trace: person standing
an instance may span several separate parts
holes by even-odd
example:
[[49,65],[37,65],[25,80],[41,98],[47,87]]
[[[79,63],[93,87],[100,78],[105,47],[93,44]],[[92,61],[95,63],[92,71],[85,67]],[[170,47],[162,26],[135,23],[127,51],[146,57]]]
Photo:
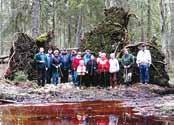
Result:
[[39,87],[40,86],[44,86],[45,84],[46,75],[47,63],[47,57],[45,53],[44,54],[44,49],[45,48],[41,47],[40,46],[39,53],[36,54],[34,58],[35,62],[36,60],[36,66],[37,64],[36,68],[37,66],[38,79],[37,79]]
[[54,52],[54,56],[52,65],[53,69],[52,70],[52,74],[53,84],[56,85],[59,83],[59,75],[62,75],[61,68],[61,60],[60,62],[61,58],[60,60],[59,50],[55,50]]
[[137,55],[137,59],[136,62],[139,68],[140,74],[140,83],[146,84],[149,83],[149,70],[151,63],[151,54],[149,50],[147,50],[146,45],[144,42],[141,47],[141,51],[140,49]]
[[121,59],[121,63],[124,69],[124,77],[123,75],[124,79],[124,83],[129,86],[130,84],[131,86],[132,78],[132,69],[134,62],[135,64],[134,57],[132,54],[130,54],[127,48],[124,48],[124,51],[123,49],[124,53]]
[[80,60],[79,63],[78,67],[77,68],[77,72],[78,86],[82,87],[80,86],[84,86],[84,80],[86,73],[86,67],[84,63],[84,60]]
[[81,52],[78,52],[76,56],[73,60],[72,65],[72,69],[74,72],[74,79],[75,79],[74,83],[76,86],[79,82],[77,78],[77,68],[79,65],[80,60],[83,60],[81,54]]
[[115,87],[117,83],[117,72],[119,71],[120,67],[119,68],[119,63],[115,56],[115,53],[111,53],[110,56],[109,62],[110,66],[109,68],[110,78],[110,88],[115,88]]
[[91,55],[90,50],[86,50],[84,55],[83,58],[85,64],[86,66],[88,62],[91,58]]
[[61,67],[63,75],[61,78],[61,83],[67,83],[68,82],[69,72],[71,65],[70,55],[68,54],[66,49],[64,49],[61,54],[61,62],[62,66]]
[[46,73],[47,83],[50,84],[51,83],[52,71],[53,55],[52,52],[53,52],[52,48],[49,48],[48,51],[47,55],[46,53],[47,59],[47,68]]
[[71,63],[71,72],[72,82],[75,83],[76,81],[75,71],[73,70],[72,65],[73,61],[77,54],[76,50],[72,50],[71,53],[70,57]]
[[89,86],[92,84],[94,87],[97,83],[97,62],[94,56],[95,55],[91,55],[91,58],[88,62],[86,67],[87,69],[87,80],[89,81],[86,82],[88,87]]
[[102,53],[101,56],[101,60],[99,60],[98,65],[99,78],[99,82],[103,85],[100,86],[104,87],[107,87],[109,83],[109,68],[110,66],[109,61],[106,57],[106,53]]

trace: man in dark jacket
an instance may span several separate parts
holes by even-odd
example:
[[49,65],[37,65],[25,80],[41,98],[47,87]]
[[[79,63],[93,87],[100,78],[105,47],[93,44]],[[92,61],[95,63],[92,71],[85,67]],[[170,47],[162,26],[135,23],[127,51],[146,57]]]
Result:
[[44,86],[45,84],[46,75],[45,77],[46,73],[47,65],[47,58],[45,52],[44,54],[44,49],[42,46],[39,50],[39,53],[36,54],[34,59],[35,59],[37,65],[36,68],[37,66],[38,78],[38,83],[39,87],[40,85]]
[[61,68],[61,58],[59,52],[59,50],[54,50],[54,56],[52,66],[52,74],[53,84],[55,85],[59,84],[59,75],[62,75]]
[[54,57],[52,53],[52,48],[49,48],[48,51],[47,55],[46,53],[47,59],[47,66],[48,68],[46,72],[47,82],[49,85],[51,83],[52,71],[52,67],[53,57]]
[[70,55],[68,54],[66,49],[64,49],[61,54],[61,61],[62,67],[61,65],[62,73],[63,74],[61,78],[61,83],[65,83],[68,82],[69,72],[69,71],[71,67],[71,62]]
[[97,62],[94,56],[92,55],[91,54],[91,58],[87,63],[87,74],[88,72],[87,77],[88,80],[87,81],[87,86],[92,85],[94,85],[94,87],[97,83]]

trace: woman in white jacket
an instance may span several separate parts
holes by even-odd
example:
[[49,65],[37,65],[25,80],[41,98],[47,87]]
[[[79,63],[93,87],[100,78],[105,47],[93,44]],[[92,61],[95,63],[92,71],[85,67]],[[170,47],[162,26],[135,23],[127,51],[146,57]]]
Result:
[[119,70],[120,69],[118,60],[116,58],[114,53],[112,53],[111,52],[109,61],[110,67],[109,66],[110,78],[110,88],[115,88],[115,86],[117,83],[117,73]]

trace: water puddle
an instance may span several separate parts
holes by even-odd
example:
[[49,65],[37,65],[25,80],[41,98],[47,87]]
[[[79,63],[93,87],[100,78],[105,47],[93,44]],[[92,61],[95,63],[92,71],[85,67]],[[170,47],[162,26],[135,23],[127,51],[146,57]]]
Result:
[[166,119],[157,118],[150,116],[142,116],[136,115],[137,111],[134,111],[132,107],[124,107],[122,103],[118,101],[92,101],[92,102],[70,103],[60,103],[38,104],[29,104],[25,105],[19,104],[15,105],[9,104],[11,105],[1,105],[0,108],[0,125],[174,125],[174,122]]

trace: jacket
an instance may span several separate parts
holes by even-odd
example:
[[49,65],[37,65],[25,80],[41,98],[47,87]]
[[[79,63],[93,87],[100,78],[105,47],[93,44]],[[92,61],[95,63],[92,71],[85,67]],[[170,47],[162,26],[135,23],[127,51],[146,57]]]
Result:
[[94,75],[97,71],[97,64],[96,60],[90,60],[89,62],[88,60],[87,66],[86,66],[88,74],[90,75]]
[[118,72],[120,68],[119,65],[118,61],[115,57],[115,59],[110,59],[109,61],[110,67],[109,68],[109,72],[112,73]]
[[123,55],[121,60],[121,64],[124,66],[128,66],[128,65],[132,66],[134,63],[134,56],[131,54],[126,54],[128,55]]
[[137,55],[137,59],[136,63],[139,64],[151,64],[151,54],[149,50],[143,50],[145,51],[141,50],[140,50]]
[[47,58],[46,54],[42,53],[40,53],[40,52],[36,54],[34,58],[34,59],[36,62],[36,68],[38,69],[42,69],[47,67]]
[[88,61],[91,59],[91,55],[89,54],[85,54],[83,58],[84,60],[85,65],[87,65]]
[[104,59],[106,60],[100,60],[98,63],[98,71],[99,73],[104,72],[109,72],[109,69],[110,65],[108,59]]
[[[54,57],[53,59],[52,68],[53,66],[52,71],[54,73],[56,73],[60,70],[61,66],[60,56],[56,56],[58,57]],[[57,67],[57,68],[56,69],[56,67]]]
[[50,55],[51,54],[46,54],[47,60],[47,67],[50,68],[52,67],[53,60],[54,56],[52,54]]
[[70,69],[71,65],[71,59],[69,54],[62,54],[60,59],[62,66],[63,69]]
[[73,70],[77,70],[77,68],[79,65],[80,60],[82,60],[82,58],[77,58],[76,56],[73,60],[72,64],[72,68]]
[[79,65],[77,68],[77,75],[85,75],[86,71],[86,66],[84,64],[83,66]]

